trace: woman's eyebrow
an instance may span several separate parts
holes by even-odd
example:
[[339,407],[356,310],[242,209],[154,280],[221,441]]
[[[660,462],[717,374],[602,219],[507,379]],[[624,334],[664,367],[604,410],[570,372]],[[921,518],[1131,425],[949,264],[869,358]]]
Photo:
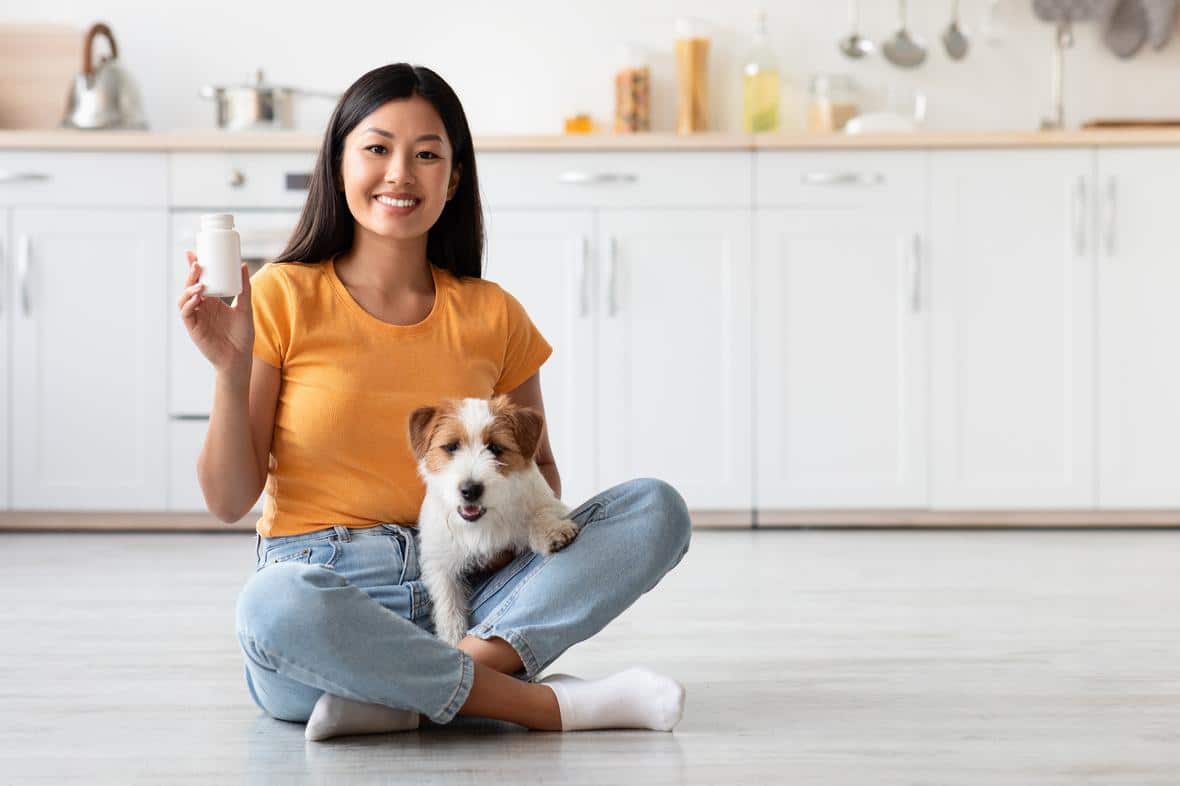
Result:
[[[370,132],[389,139],[393,139],[395,135],[385,130],[374,127],[370,127],[364,130],[366,133]],[[425,134],[418,137],[417,141],[437,141],[442,142],[443,140],[441,136],[437,134]]]

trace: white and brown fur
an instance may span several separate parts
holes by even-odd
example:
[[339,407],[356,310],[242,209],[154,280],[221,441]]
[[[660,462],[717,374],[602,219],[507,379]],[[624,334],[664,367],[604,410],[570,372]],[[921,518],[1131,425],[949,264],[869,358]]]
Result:
[[538,469],[534,457],[542,433],[543,417],[534,410],[513,405],[505,395],[490,400],[470,398],[417,409],[410,415],[409,439],[427,490],[418,520],[421,576],[433,601],[433,619],[438,637],[456,645],[468,630],[468,589],[463,574],[481,568],[504,551],[529,549],[544,556],[565,547],[577,534],[577,525],[568,519],[569,509],[556,497]]

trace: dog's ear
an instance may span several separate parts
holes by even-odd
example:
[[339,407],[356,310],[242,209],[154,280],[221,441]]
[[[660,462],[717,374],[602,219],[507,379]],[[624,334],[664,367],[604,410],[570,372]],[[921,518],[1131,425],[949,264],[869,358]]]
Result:
[[411,414],[409,420],[409,438],[411,447],[416,458],[420,461],[428,451],[433,430],[431,426],[437,412],[436,408],[428,406],[416,409]]
[[520,407],[511,412],[511,419],[515,438],[521,454],[527,459],[533,458],[539,442],[543,428],[544,420],[541,414],[532,408]]

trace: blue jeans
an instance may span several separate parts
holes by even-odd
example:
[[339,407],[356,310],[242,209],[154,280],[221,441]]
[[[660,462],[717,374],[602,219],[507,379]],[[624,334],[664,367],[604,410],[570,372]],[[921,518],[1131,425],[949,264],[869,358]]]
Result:
[[[359,529],[337,526],[301,535],[256,539],[258,566],[240,593],[236,611],[236,631],[245,659],[245,676],[252,699],[264,712],[277,719],[305,722],[324,691],[362,702],[416,710],[437,724],[451,721],[468,696],[475,672],[472,658],[433,635],[430,598],[419,576],[417,529],[390,523]],[[582,504],[570,517],[581,526],[577,539],[548,558],[527,551],[496,572],[471,575],[470,636],[505,639],[519,655],[524,667],[514,676],[531,681],[569,647],[594,635],[658,582],[688,551],[691,524],[683,498],[669,485],[659,480],[641,479],[617,485]]]

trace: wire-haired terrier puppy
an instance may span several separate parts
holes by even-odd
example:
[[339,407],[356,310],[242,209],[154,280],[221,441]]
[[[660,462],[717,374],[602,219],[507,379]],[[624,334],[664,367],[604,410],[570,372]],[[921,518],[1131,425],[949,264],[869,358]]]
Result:
[[463,639],[468,628],[468,591],[465,574],[482,567],[507,549],[529,549],[544,556],[561,549],[577,536],[578,526],[568,518],[570,511],[553,493],[533,460],[543,428],[543,417],[533,409],[515,406],[503,395],[490,400],[469,398],[416,409],[409,418],[409,438],[427,493],[418,518],[421,577],[433,601],[433,619],[437,636],[453,645]]

